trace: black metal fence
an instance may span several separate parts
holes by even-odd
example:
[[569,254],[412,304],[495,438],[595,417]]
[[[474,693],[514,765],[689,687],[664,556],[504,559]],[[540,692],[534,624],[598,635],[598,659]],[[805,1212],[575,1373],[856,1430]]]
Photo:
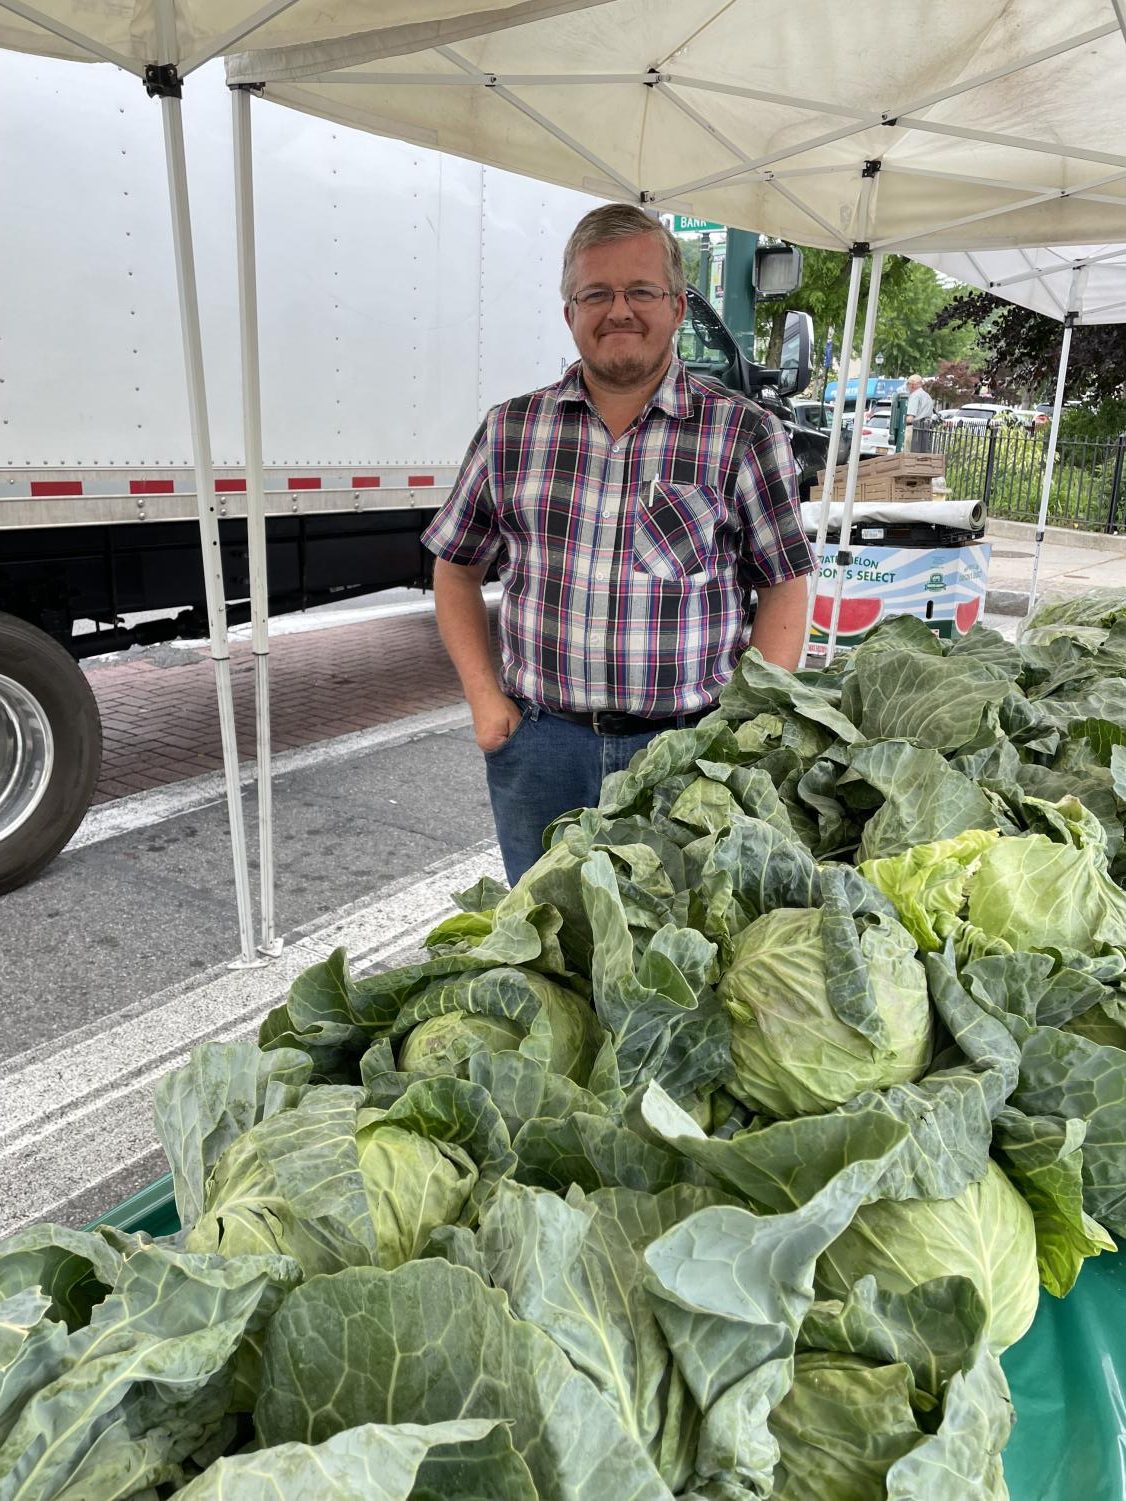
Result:
[[[1048,447],[1048,426],[1031,433],[1022,427],[996,426],[988,428],[963,424],[937,429],[933,435],[933,449],[946,453],[946,481],[952,498],[983,499],[993,516],[1022,521],[1036,521],[1039,512]],[[1109,440],[1063,439],[1058,443],[1049,498],[1048,524],[1076,529],[1111,532],[1126,531],[1126,498],[1123,494],[1126,438],[1125,434]]]

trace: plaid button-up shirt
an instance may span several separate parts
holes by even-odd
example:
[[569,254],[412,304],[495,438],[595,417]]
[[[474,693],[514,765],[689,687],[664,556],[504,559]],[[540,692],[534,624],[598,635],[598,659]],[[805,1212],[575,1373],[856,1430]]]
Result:
[[557,383],[491,408],[474,438],[447,502],[422,537],[437,557],[465,566],[496,560],[503,588],[500,633],[505,690],[546,707],[579,710],[603,708],[656,717],[691,711],[710,703],[730,677],[749,637],[747,592],[810,573],[815,565],[799,519],[796,470],[788,439],[778,419],[712,380],[694,375],[674,358],[665,378],[635,422],[615,440],[588,398],[578,363]]

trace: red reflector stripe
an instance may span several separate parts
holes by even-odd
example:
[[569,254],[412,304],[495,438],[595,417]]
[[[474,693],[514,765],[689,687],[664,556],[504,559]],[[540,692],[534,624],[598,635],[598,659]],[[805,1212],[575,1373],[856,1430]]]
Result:
[[215,488],[217,493],[245,492],[247,488],[246,479],[216,479]]
[[287,486],[289,490],[317,490],[321,488],[322,482],[320,477],[300,476],[290,476],[287,480]]
[[129,480],[129,490],[131,495],[149,495],[174,493],[174,480]]
[[30,482],[31,496],[48,497],[75,496],[83,494],[83,483],[79,481],[34,481]]
[[353,488],[372,487],[379,487],[381,483],[381,477],[368,475],[353,475],[351,481]]
[[410,475],[407,482],[409,487],[429,486],[433,486],[434,482],[434,477],[431,473],[430,475]]

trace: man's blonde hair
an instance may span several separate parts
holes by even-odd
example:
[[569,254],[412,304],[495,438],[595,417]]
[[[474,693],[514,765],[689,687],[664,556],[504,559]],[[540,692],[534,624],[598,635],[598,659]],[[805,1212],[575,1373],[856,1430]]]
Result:
[[574,263],[579,253],[599,245],[642,234],[659,236],[664,251],[668,289],[674,296],[683,294],[687,287],[680,244],[661,222],[633,204],[616,203],[602,206],[587,213],[575,227],[564,250],[561,289],[565,301],[574,294]]

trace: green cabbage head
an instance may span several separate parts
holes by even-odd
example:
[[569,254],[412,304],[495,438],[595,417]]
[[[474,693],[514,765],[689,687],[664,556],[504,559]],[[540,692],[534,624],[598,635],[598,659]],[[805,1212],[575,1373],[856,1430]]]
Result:
[[997,1165],[991,1162],[984,1177],[950,1200],[879,1201],[861,1207],[850,1226],[821,1257],[818,1266],[818,1281],[829,1296],[844,1298],[859,1278],[872,1273],[881,1289],[902,1293],[939,1276],[965,1276],[974,1283],[986,1308],[985,1338],[996,1355],[1018,1341],[1030,1326],[1036,1313],[1039,1291],[1034,1222],[1030,1206]]
[[517,1023],[502,1018],[454,1012],[431,1018],[413,1029],[402,1044],[399,1054],[399,1068],[405,1072],[427,1075],[464,1073],[463,1064],[475,1053],[517,1050],[525,1034]]
[[478,1168],[468,1152],[460,1146],[384,1120],[385,1112],[357,1107],[358,1090],[321,1085],[292,1108],[268,1117],[234,1139],[220,1158],[208,1182],[204,1212],[184,1240],[189,1251],[217,1251],[226,1256],[279,1253],[295,1258],[307,1276],[335,1272],[349,1265],[374,1265],[390,1270],[419,1255],[434,1227],[457,1222],[478,1180]]
[[[886,916],[868,920],[848,956],[827,943],[826,910],[780,908],[756,918],[737,939],[731,963],[717,989],[731,1016],[733,1076],[726,1087],[752,1108],[778,1118],[827,1112],[864,1091],[912,1081],[925,1072],[932,1048],[932,1019],[924,970],[915,956],[915,942],[901,924]],[[848,962],[860,966],[867,976],[870,1003],[881,1028],[875,1039],[845,1020],[839,994],[842,969]]]
[[536,972],[513,967],[497,967],[437,981],[403,1007],[390,1033],[400,1071],[430,1076],[449,1074],[465,1077],[467,1060],[476,1053],[517,1051],[541,1063],[550,1070],[584,1085],[604,1036],[589,1002],[573,991]]
[[878,1365],[855,1355],[813,1351],[795,1356],[793,1385],[769,1418],[769,1427],[780,1448],[774,1475],[773,1501],[876,1501],[886,1495],[885,1478],[894,1462],[912,1449],[922,1436],[911,1405],[913,1386],[911,1372],[905,1364]]
[[372,1113],[363,1110],[357,1118],[356,1146],[378,1253],[378,1264],[388,1270],[420,1255],[433,1228],[457,1221],[478,1175],[472,1162],[461,1149],[378,1119],[368,1119]]

